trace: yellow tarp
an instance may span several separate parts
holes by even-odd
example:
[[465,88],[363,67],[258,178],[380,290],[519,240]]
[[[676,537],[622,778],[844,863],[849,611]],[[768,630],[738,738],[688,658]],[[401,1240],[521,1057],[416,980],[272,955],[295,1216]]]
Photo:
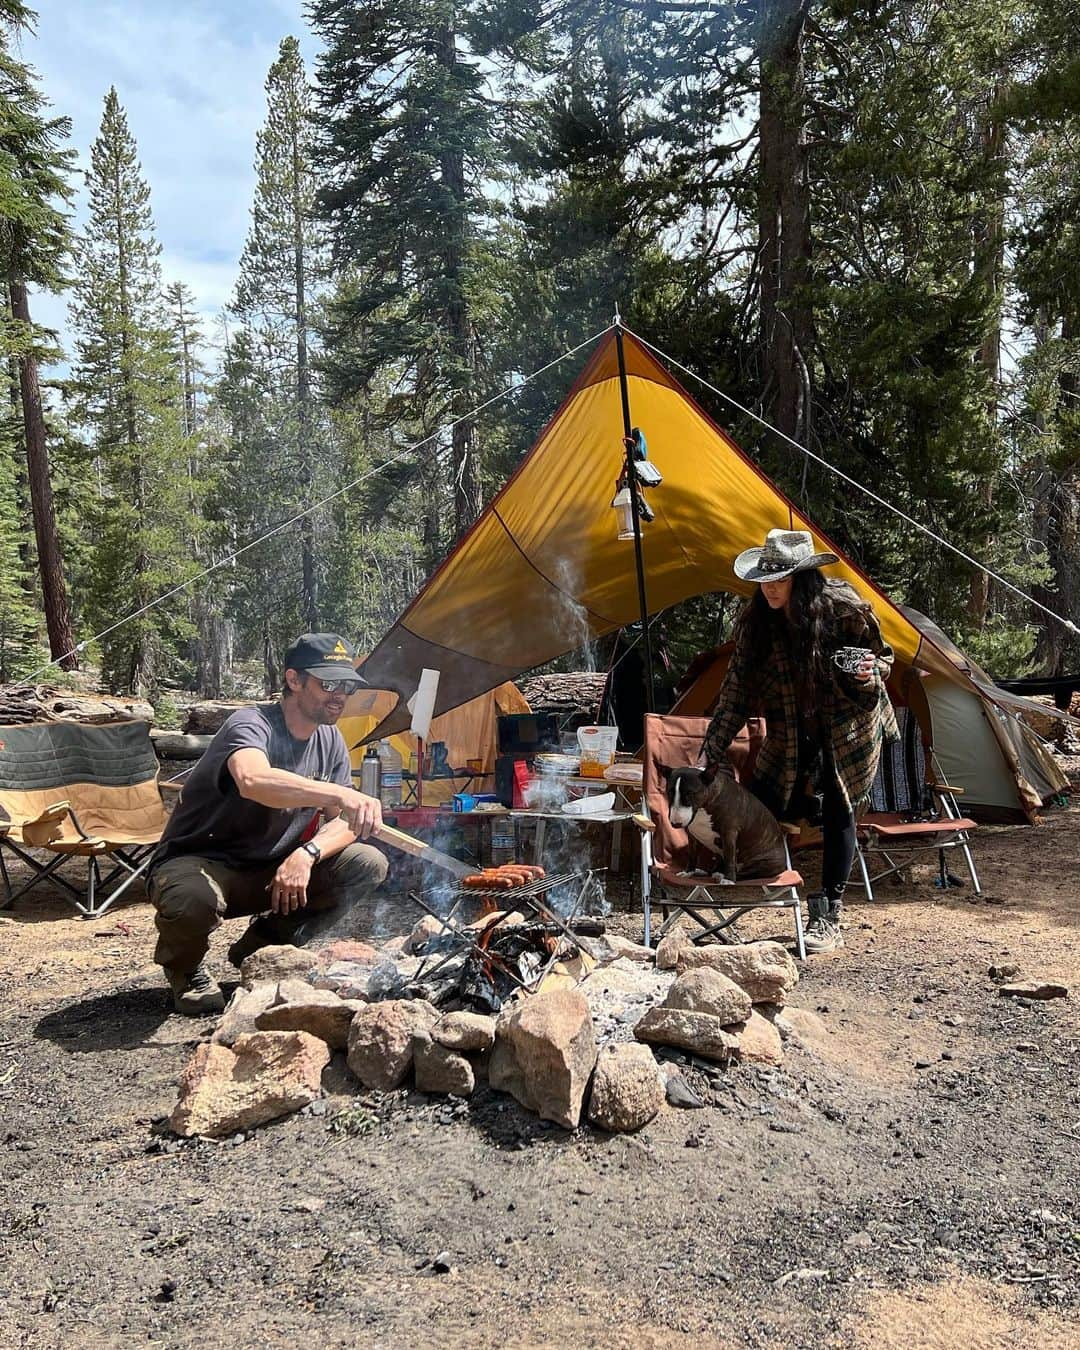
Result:
[[[423,665],[441,669],[438,709],[443,710],[639,618],[633,542],[619,541],[611,502],[623,461],[623,428],[614,333],[605,336],[563,405],[515,473],[361,669],[370,684],[411,696]],[[754,585],[737,580],[731,564],[741,550],[762,543],[770,527],[806,528],[821,547],[841,552],[803,516],[706,415],[640,342],[624,337],[632,422],[647,436],[649,458],[663,474],[663,484],[647,493],[657,519],[642,527],[648,608],[653,614],[692,596],[722,590],[749,595]],[[919,632],[853,564],[843,561],[825,574],[845,577],[872,603],[901,662],[912,662],[920,646]],[[408,723],[401,708],[387,725]]]

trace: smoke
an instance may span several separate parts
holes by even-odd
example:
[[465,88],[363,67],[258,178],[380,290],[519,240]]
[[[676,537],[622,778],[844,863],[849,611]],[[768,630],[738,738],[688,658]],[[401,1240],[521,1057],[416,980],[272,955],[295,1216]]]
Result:
[[553,598],[559,635],[565,641],[567,648],[581,652],[584,669],[589,672],[594,672],[598,669],[596,644],[588,611],[575,597],[583,589],[581,575],[566,558],[560,558],[554,570],[553,578],[560,591]]

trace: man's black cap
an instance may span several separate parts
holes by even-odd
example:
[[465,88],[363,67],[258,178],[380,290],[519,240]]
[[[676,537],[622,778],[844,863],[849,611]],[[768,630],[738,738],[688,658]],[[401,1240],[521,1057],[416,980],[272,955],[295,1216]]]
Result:
[[338,634],[322,633],[308,633],[300,636],[286,652],[284,664],[286,669],[292,669],[325,679],[351,679],[360,680],[354,665],[356,653],[352,644]]

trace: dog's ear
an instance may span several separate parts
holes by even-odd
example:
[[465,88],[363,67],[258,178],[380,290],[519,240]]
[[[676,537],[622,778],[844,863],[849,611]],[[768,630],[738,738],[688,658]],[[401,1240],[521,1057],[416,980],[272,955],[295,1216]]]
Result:
[[702,767],[702,780],[705,786],[710,786],[717,776],[718,769],[718,765],[706,763]]

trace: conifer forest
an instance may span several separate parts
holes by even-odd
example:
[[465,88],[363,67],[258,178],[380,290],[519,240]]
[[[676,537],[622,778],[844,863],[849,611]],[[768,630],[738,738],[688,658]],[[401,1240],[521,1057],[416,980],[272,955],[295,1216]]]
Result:
[[[304,11],[317,58],[305,63],[298,35],[285,33],[266,77],[264,121],[251,148],[256,186],[230,304],[211,324],[193,291],[166,271],[136,124],[105,71],[93,145],[75,146],[68,116],[27,59],[38,16],[20,0],[0,0],[0,179],[8,396],[0,443],[0,681],[92,669],[106,688],[159,700],[178,687],[213,697],[280,683],[280,655],[298,631],[339,630],[369,650],[509,474],[564,395],[587,350],[471,416],[472,411],[609,325],[617,307],[630,327],[769,422],[1064,617],[1080,620],[1080,23],[1074,0],[421,0],[311,0]],[[1080,654],[1068,631],[731,407],[687,381],[691,394],[893,598],[926,612],[996,677],[1076,672]],[[715,596],[656,620],[675,666],[719,639],[731,610]],[[63,336],[36,323],[35,300],[48,291],[63,298],[69,319]]]

